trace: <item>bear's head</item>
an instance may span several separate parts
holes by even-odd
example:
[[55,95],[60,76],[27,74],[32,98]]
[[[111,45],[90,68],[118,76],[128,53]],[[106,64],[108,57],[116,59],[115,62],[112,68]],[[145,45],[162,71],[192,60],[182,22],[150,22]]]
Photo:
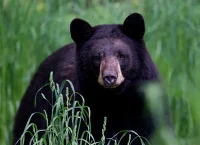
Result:
[[137,81],[141,79],[152,79],[154,76],[151,74],[155,74],[152,69],[153,64],[144,43],[143,38],[145,31],[145,27],[144,20],[141,14],[133,13],[127,17],[122,25],[101,25],[93,27],[87,22],[83,20],[77,18],[72,21],[70,27],[71,36],[77,46],[77,56],[79,60],[80,73],[89,81],[93,81],[99,84],[105,88],[115,88],[119,86],[125,82]]

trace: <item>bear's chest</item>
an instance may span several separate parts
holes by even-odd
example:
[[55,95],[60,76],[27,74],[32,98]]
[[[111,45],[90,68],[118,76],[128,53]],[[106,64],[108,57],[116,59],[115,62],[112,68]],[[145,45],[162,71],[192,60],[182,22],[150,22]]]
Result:
[[106,116],[114,119],[117,118],[119,119],[119,115],[122,121],[124,119],[130,118],[131,115],[138,116],[142,115],[144,105],[144,101],[139,98],[138,98],[137,94],[127,95],[118,95],[110,93],[104,93],[98,92],[100,93],[96,93],[89,95],[90,94],[84,96],[87,96],[85,97],[86,105],[90,107],[92,114],[98,114],[98,116],[102,117]]

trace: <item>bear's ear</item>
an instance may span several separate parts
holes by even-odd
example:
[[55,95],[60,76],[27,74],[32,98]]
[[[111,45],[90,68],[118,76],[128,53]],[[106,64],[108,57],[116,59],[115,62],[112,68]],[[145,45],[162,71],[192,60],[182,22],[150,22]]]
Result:
[[81,45],[91,37],[92,33],[92,29],[91,25],[87,22],[81,19],[77,18],[73,19],[70,25],[70,29],[71,37],[76,44]]
[[137,40],[141,40],[143,38],[145,31],[145,26],[144,19],[142,15],[138,13],[134,13],[130,15],[125,19],[125,20],[123,24],[123,30],[126,35]]

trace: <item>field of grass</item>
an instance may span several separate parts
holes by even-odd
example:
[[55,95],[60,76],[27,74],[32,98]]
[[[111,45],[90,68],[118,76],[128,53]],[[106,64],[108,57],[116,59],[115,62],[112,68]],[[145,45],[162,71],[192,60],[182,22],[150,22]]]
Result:
[[160,71],[169,96],[173,121],[175,126],[175,129],[178,140],[178,144],[183,145],[198,145],[200,141],[200,96],[199,88],[200,84],[200,48],[200,31],[199,27],[200,21],[200,2],[197,0],[174,0],[150,0],[97,0],[93,1],[89,0],[47,0],[30,1],[22,0],[1,0],[0,5],[0,95],[0,145],[10,145],[12,136],[11,132],[13,124],[14,116],[19,105],[22,96],[33,74],[36,70],[38,66],[47,56],[60,47],[72,41],[69,32],[69,24],[73,18],[78,17],[86,20],[93,25],[108,23],[123,23],[124,19],[131,13],[138,12],[144,16],[146,24],[146,29],[145,40],[152,57]]

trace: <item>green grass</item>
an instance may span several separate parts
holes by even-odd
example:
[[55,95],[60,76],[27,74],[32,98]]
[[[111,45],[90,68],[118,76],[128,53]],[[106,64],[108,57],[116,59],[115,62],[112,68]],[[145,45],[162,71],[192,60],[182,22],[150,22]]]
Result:
[[[104,117],[104,122],[102,122],[102,135],[101,140],[96,140],[93,136],[91,132],[91,112],[89,107],[85,105],[84,97],[77,93],[72,83],[68,80],[64,80],[60,87],[53,79],[53,72],[51,72],[50,75],[49,83],[44,85],[44,87],[48,86],[52,93],[52,97],[55,101],[50,102],[44,94],[36,92],[35,101],[37,97],[42,97],[46,102],[50,104],[51,108],[51,117],[49,118],[45,109],[43,112],[35,112],[31,114],[29,119],[21,136],[17,142],[21,145],[24,145],[25,134],[31,134],[32,138],[31,137],[30,143],[35,145],[50,144],[50,145],[59,144],[63,145],[68,144],[76,145],[74,144],[85,145],[98,145],[113,144],[118,145],[124,136],[129,134],[129,138],[127,141],[128,145],[133,142],[136,138],[140,138],[142,143],[144,143],[143,140],[147,140],[139,136],[136,132],[127,130],[121,131],[117,133],[111,138],[107,138],[105,135],[106,129],[107,119],[108,118]],[[35,124],[30,123],[30,119],[37,114],[41,115],[46,121],[47,128],[39,130]],[[79,101],[71,99],[75,96],[79,95],[81,99]],[[71,91],[70,93],[68,87],[65,88],[66,84],[69,84]],[[38,133],[42,132],[43,134],[40,139]],[[81,129],[84,125],[85,127],[84,131]],[[32,128],[33,132],[30,132],[29,128]],[[34,105],[38,105],[37,104],[36,100]],[[66,92],[63,96],[62,92]],[[40,90],[44,89],[42,87]],[[132,137],[134,133],[134,138]],[[153,89],[149,90],[150,91]]]
[[29,2],[24,0],[2,0],[0,4],[0,96],[0,145],[9,145],[12,137],[11,132],[15,113],[21,98],[33,74],[41,61],[55,50],[64,45],[72,41],[69,32],[69,25],[72,19],[76,17],[83,18],[93,25],[108,23],[123,23],[124,19],[132,12],[140,12],[144,16],[146,23],[146,32],[145,36],[146,44],[152,56],[160,71],[169,96],[173,120],[177,136],[181,145],[185,145],[189,144],[198,145],[200,140],[200,118],[199,107],[200,100],[199,96],[200,76],[199,74],[200,70],[200,47],[200,29],[198,28],[200,23],[200,3],[196,0],[189,0],[185,1],[179,0],[174,1],[156,0],[142,0],[120,1],[114,2],[114,0],[107,1],[105,0],[100,4],[99,0],[94,1],[90,6],[86,8],[86,4],[87,0],[82,1],[78,0],[60,0],[56,1],[50,0],[42,0]]

